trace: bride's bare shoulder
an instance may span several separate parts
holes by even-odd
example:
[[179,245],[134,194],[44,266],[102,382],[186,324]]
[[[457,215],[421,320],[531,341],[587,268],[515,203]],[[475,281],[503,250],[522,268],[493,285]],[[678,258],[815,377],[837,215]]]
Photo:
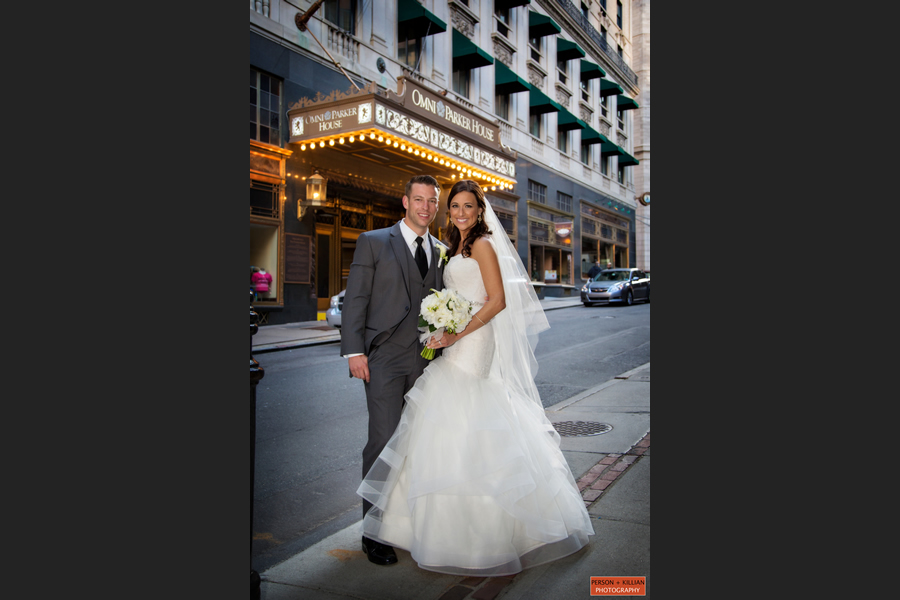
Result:
[[471,254],[473,258],[478,259],[482,257],[496,257],[496,252],[491,241],[488,236],[483,235],[474,241],[471,247]]

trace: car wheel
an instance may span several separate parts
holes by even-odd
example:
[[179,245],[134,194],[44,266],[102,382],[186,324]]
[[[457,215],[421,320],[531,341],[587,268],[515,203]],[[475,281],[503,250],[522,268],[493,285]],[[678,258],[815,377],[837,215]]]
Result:
[[586,307],[591,307],[595,304],[591,302],[583,302],[583,305]]
[[648,290],[647,293],[645,300],[648,305],[650,302],[650,290]]
[[628,289],[625,294],[623,302],[624,305],[628,306],[632,306],[633,304],[633,293],[631,289]]

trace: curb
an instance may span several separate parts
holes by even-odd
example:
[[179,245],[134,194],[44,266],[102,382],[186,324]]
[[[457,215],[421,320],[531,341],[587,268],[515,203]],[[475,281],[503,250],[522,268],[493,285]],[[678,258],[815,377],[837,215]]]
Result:
[[[340,342],[340,331],[335,334],[331,334],[327,336],[321,336],[317,339],[292,341],[275,344],[269,344],[256,346],[252,346],[252,353],[264,353],[291,349],[301,347],[320,345],[337,342]],[[544,311],[553,310],[557,310],[581,306],[581,304],[571,304],[573,305],[544,307]]]
[[253,354],[277,351],[309,346],[320,345],[337,342],[340,342],[340,335],[337,336],[325,337],[309,340],[301,340],[274,344],[255,346],[252,347]]
[[546,408],[545,411],[550,411],[557,412],[585,398],[601,391],[606,388],[616,384],[649,367],[651,363],[649,362],[618,375],[613,378],[594,387],[590,388],[556,404]]

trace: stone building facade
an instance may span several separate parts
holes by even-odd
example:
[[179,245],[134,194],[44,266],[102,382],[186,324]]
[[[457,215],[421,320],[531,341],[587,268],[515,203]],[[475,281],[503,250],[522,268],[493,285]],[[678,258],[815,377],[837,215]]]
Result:
[[[345,285],[357,237],[363,231],[391,225],[402,217],[403,185],[413,175],[426,172],[437,177],[445,193],[459,177],[479,180],[532,277],[532,283],[541,296],[576,296],[595,260],[609,266],[649,268],[649,207],[638,199],[649,190],[649,0],[388,0],[380,3],[360,0],[250,0],[251,158],[250,262],[273,273],[273,291],[257,305],[268,323],[312,320]],[[311,198],[310,177],[325,178],[324,196]],[[432,228],[441,238],[448,223],[444,204]]]

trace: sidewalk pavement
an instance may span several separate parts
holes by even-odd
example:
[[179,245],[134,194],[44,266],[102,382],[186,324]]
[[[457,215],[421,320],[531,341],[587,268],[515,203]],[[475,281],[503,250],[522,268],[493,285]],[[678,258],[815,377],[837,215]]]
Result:
[[[253,354],[290,349],[297,347],[335,342],[340,341],[340,331],[328,325],[324,318],[324,311],[320,315],[320,320],[276,325],[264,325],[258,327],[258,332],[251,337],[252,350]],[[545,311],[581,305],[580,296],[564,298],[546,298],[540,302]]]
[[[546,414],[561,433],[561,447],[591,516],[595,532],[588,546],[565,558],[506,577],[466,577],[436,573],[419,568],[408,552],[397,548],[398,564],[380,567],[369,562],[361,550],[361,520],[261,573],[261,600],[520,600],[570,600],[590,598],[590,577],[646,577],[646,598],[650,595],[650,362],[546,409]],[[272,333],[259,349],[295,342],[299,345],[324,342],[320,330],[300,338],[296,327],[280,341],[274,328],[291,326],[268,326]],[[576,305],[569,299],[544,299],[545,310]],[[596,435],[572,436],[567,434],[598,431]]]

